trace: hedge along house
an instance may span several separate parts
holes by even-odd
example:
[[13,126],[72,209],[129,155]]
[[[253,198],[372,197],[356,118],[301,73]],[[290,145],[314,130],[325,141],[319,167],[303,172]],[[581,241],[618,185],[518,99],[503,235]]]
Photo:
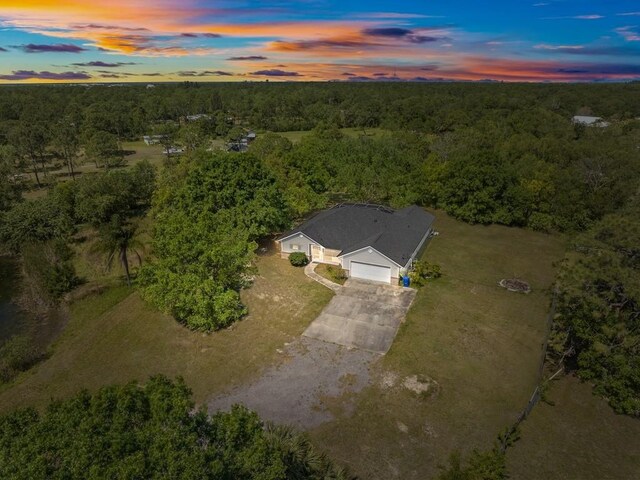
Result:
[[351,277],[387,283],[392,283],[409,270],[424,248],[431,233],[434,215],[415,205],[396,210],[377,205],[361,204],[340,204],[330,209],[322,211],[297,227],[281,236],[277,241],[280,247],[281,256],[285,257],[294,252],[304,252],[313,262],[340,265]]

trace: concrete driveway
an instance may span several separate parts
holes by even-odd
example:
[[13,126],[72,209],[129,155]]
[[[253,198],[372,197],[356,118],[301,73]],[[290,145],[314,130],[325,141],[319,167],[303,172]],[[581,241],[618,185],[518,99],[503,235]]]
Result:
[[416,290],[383,284],[352,279],[348,279],[320,314],[303,333],[304,336],[349,347],[353,347],[384,355],[389,349],[395,337],[398,327],[403,320],[416,294]]

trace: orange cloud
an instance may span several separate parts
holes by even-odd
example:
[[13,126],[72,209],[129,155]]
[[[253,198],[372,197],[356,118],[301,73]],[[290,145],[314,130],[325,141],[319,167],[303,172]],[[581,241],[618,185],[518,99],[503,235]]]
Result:
[[[266,17],[259,22],[240,22],[236,14],[251,12],[255,16],[256,10],[198,7],[198,0],[111,0],[107,3],[88,0],[0,0],[1,24],[60,39],[70,39],[111,52],[134,56],[166,57],[173,56],[207,56],[220,55],[218,62],[233,62],[232,58],[252,58],[251,66],[235,62],[233,69],[244,68],[234,79],[245,78],[283,77],[289,80],[323,80],[357,78],[383,79],[387,78],[420,79],[479,80],[489,78],[508,81],[568,81],[603,78],[628,79],[640,76],[639,66],[574,63],[475,56],[468,52],[486,52],[470,45],[469,35],[449,28],[411,28],[398,22],[397,18],[424,18],[405,14],[372,14],[366,17],[343,20],[269,21]],[[212,49],[210,42],[199,44],[202,37],[208,35],[252,39],[252,44],[241,48]],[[537,44],[532,47],[539,52],[578,52],[581,46]],[[620,27],[615,31],[629,41],[637,40],[638,32],[631,27]],[[464,39],[471,50],[466,53],[455,53]],[[230,63],[207,67],[214,71],[226,71]],[[163,80],[180,79],[176,74],[166,73]],[[54,81],[56,76],[45,71],[44,79]],[[505,42],[494,41],[486,43],[495,47]],[[268,56],[271,63],[263,62]]]
[[153,2],[138,0],[112,0],[106,4],[99,4],[89,1],[67,0],[0,0],[0,10],[4,18],[3,23],[27,31],[57,38],[83,40],[103,49],[125,54],[157,56],[192,55],[205,55],[215,52],[211,49],[203,48],[187,49],[181,46],[177,40],[168,44],[165,38],[161,43],[153,37],[167,35],[180,35],[192,21],[202,14],[216,12],[211,9],[205,10],[195,7],[192,1],[184,1],[177,7],[173,1],[157,0]]
[[173,1],[112,0],[108,5],[76,0],[55,1],[51,0],[0,0],[0,8],[5,24],[31,32],[57,38],[83,40],[103,49],[130,55],[205,55],[217,52],[211,49],[202,48],[188,49],[182,47],[178,38],[171,45],[166,45],[166,38],[159,41],[153,37],[173,36],[187,38],[186,33],[247,38],[267,38],[296,39],[311,38],[321,35],[342,36],[352,34],[360,29],[373,24],[366,22],[324,21],[244,23],[237,22],[203,23],[201,17],[214,15],[219,12],[220,16],[229,15],[230,10],[198,8],[193,0],[177,4]]

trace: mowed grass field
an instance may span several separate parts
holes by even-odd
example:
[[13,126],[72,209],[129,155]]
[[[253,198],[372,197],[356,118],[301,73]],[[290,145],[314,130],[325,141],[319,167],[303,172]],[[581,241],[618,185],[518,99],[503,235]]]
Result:
[[123,286],[112,287],[101,294],[88,297],[71,304],[69,322],[64,332],[54,345],[51,357],[0,391],[0,411],[25,405],[43,406],[52,398],[70,397],[83,388],[93,390],[107,384],[143,381],[151,375],[162,373],[171,377],[182,376],[193,390],[195,400],[200,403],[217,392],[258,375],[262,369],[280,360],[278,350],[287,342],[297,338],[330,299],[333,292],[306,277],[301,269],[295,268],[271,251],[258,259],[259,274],[253,286],[241,294],[251,313],[246,318],[229,329],[210,335],[189,331],[171,318],[161,314],[143,302],[137,293]]
[[[559,237],[499,226],[473,226],[456,221],[439,211],[435,227],[441,234],[432,240],[425,253],[425,260],[441,265],[444,276],[421,289],[389,352],[378,365],[374,376],[379,380],[354,399],[345,399],[355,404],[354,410],[312,432],[312,438],[338,460],[350,466],[362,479],[431,479],[446,462],[450,453],[459,449],[464,455],[474,448],[489,449],[497,435],[515,420],[527,401],[535,385],[550,295],[549,290],[554,278],[554,263],[562,257],[563,245]],[[501,278],[521,277],[531,284],[533,291],[529,294],[512,293],[497,286]],[[432,385],[428,392],[419,394],[403,386],[403,381],[414,376]]]

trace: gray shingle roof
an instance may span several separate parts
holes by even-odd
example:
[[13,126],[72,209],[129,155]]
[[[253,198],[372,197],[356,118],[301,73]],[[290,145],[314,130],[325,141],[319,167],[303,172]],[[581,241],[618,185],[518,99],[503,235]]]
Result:
[[340,250],[342,255],[370,246],[403,267],[419,245],[435,219],[434,215],[415,205],[395,211],[391,209],[375,205],[343,204],[321,212],[281,237],[285,238],[295,233],[303,233],[326,248]]

